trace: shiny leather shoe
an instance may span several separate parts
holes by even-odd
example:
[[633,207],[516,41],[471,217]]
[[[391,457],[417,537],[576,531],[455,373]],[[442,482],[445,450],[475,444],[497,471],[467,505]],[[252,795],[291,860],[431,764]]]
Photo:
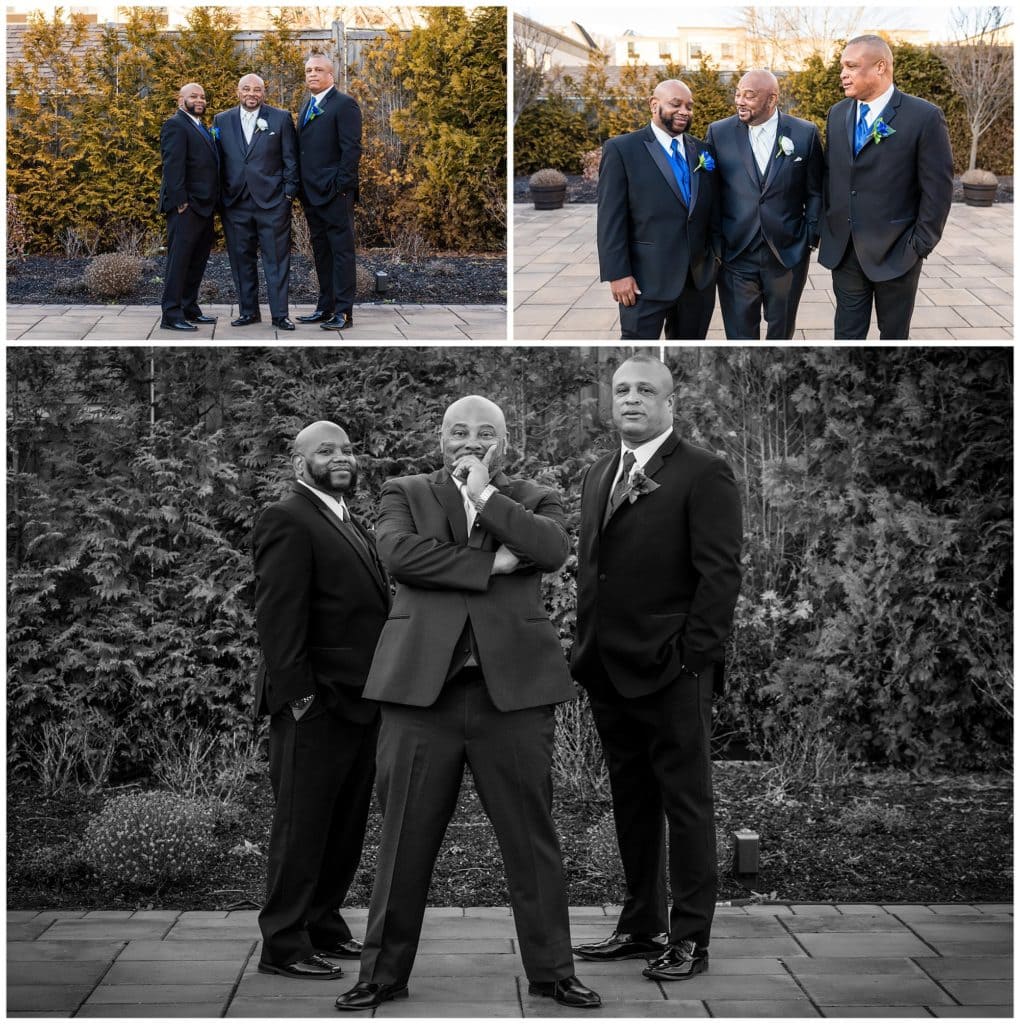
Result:
[[385,984],[365,982],[358,982],[353,988],[335,999],[335,1008],[344,1011],[352,1011],[372,1009],[389,1000],[408,998],[408,992],[406,983]]
[[326,330],[342,330],[353,327],[353,317],[350,312],[345,314],[337,314],[329,319],[325,320],[320,323],[320,328]]
[[217,318],[214,316],[210,316],[202,314],[197,314],[199,315],[187,317],[188,321],[195,324],[213,324],[217,322]]
[[173,321],[162,319],[159,326],[162,330],[185,331],[196,331],[199,329],[192,324],[184,320],[175,320]]
[[316,947],[316,953],[333,958],[356,960],[360,958],[363,946],[357,939],[340,940],[330,947],[324,945]]
[[257,968],[258,972],[268,974],[276,974],[297,979],[310,980],[335,980],[342,976],[342,971],[340,966],[325,959],[316,953],[302,960],[286,965],[276,965],[260,961]]
[[287,317],[273,317],[272,322],[273,326],[279,329],[290,331],[296,330],[295,324]]
[[301,323],[315,323],[329,319],[333,315],[317,309],[311,314],[297,316],[296,320]]
[[666,936],[662,934],[657,936],[615,932],[608,938],[600,942],[585,944],[573,947],[573,953],[582,959],[597,962],[610,962],[638,958],[647,959],[660,956],[667,948]]
[[249,315],[241,316],[231,322],[231,327],[243,327],[262,322],[260,313],[255,315]]
[[529,994],[553,998],[556,1002],[566,1006],[578,1009],[592,1009],[600,1007],[602,1003],[601,997],[595,992],[584,985],[574,976],[551,982],[529,982]]
[[685,980],[707,971],[709,964],[708,946],[697,946],[693,940],[682,940],[676,944],[671,944],[659,958],[651,962],[641,973],[648,979],[660,981]]

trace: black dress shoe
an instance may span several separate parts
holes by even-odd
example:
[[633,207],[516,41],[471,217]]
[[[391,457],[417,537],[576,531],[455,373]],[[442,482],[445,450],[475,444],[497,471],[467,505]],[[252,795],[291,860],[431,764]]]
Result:
[[199,329],[192,324],[184,320],[176,320],[172,321],[164,319],[160,323],[160,329],[178,331],[196,331]]
[[529,982],[529,994],[553,998],[556,1002],[566,1006],[581,1009],[592,1009],[601,1006],[602,1002],[601,997],[595,992],[584,985],[574,976],[551,982]]
[[329,318],[333,315],[317,309],[311,314],[297,316],[296,320],[301,323],[314,323],[330,319]]
[[641,973],[647,978],[660,981],[685,980],[707,971],[709,963],[708,946],[697,946],[693,940],[682,940],[676,944],[671,944],[659,958],[651,962]]
[[341,330],[353,327],[353,318],[351,313],[336,314],[331,318],[324,320],[320,323],[320,328],[326,330]]
[[282,330],[291,331],[297,330],[296,329],[295,325],[288,317],[285,316],[281,317],[272,317],[272,325]]
[[262,322],[260,313],[255,315],[247,315],[241,316],[231,322],[231,327],[243,327]]
[[342,970],[340,966],[331,962],[316,954],[314,954],[302,960],[286,965],[275,965],[260,961],[257,968],[260,973],[275,974],[293,978],[308,980],[334,980],[342,976]]
[[573,947],[573,953],[582,959],[598,962],[607,962],[638,958],[647,959],[661,955],[668,947],[665,934],[656,936],[615,932],[609,938],[600,942],[585,944]]
[[324,956],[343,959],[359,959],[363,948],[362,943],[355,939],[351,939],[339,941],[329,947],[322,945],[316,947],[316,952]]
[[197,324],[212,324],[217,322],[217,317],[201,314],[194,316],[187,316],[188,321]]
[[350,1011],[372,1009],[389,1000],[407,998],[408,994],[406,983],[385,984],[364,982],[358,982],[353,988],[335,999],[335,1006],[337,1010]]

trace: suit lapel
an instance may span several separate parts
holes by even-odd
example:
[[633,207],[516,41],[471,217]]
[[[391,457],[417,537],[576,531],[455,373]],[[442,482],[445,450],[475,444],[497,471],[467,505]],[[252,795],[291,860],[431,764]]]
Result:
[[[256,123],[256,125],[253,129],[251,143],[247,146],[245,158],[246,162],[254,150],[263,132],[259,130]],[[268,122],[268,119],[265,118],[260,107],[259,117]]]
[[673,193],[679,201],[683,202],[679,186],[670,164],[670,158],[649,128],[644,142],[646,149]]
[[[365,527],[352,516],[349,524],[350,529],[356,532],[370,560],[370,568],[374,569],[374,575],[382,593],[388,598],[389,593],[386,573],[379,560],[375,549],[374,540]],[[357,553],[364,558],[357,544],[351,544]]]
[[234,136],[235,141],[239,151],[243,154],[246,150],[246,146],[241,125],[240,107],[231,109],[228,119],[230,123],[230,128]]
[[198,125],[185,111],[179,110],[179,115],[183,117],[191,126],[212,150],[218,161],[218,154],[216,150],[216,144],[209,131],[203,126]]
[[750,128],[738,122],[737,130],[741,139],[740,151],[745,168],[754,186],[760,189],[761,183],[751,141]]
[[793,158],[784,156],[779,157],[780,149],[780,140],[783,135],[783,119],[780,113],[777,126],[775,145],[770,155],[770,159],[767,165],[762,185],[763,192],[771,185],[773,180],[777,174],[782,161],[786,161]]
[[699,155],[697,146],[686,134],[683,136],[684,142],[684,147],[690,173],[691,187],[691,210],[693,210],[696,204],[700,186],[700,177],[705,171],[694,172],[698,165]]
[[680,441],[678,435],[674,432],[671,436],[666,439],[648,461],[645,466],[644,473],[645,477],[653,478],[658,471],[663,467],[665,458],[669,457],[677,447]]
[[605,515],[608,503],[612,483],[615,477],[620,464],[621,454],[618,448],[615,454],[602,469],[602,476],[592,481],[595,495],[595,506],[593,511],[597,528],[594,532],[596,536],[600,534],[607,520]]
[[460,491],[447,471],[443,470],[436,474],[430,482],[433,492],[446,513],[455,540],[460,544],[467,544],[468,540],[466,513]]
[[855,137],[857,102],[851,98],[848,103],[848,109],[846,115],[846,132],[851,162],[855,157],[854,145]]

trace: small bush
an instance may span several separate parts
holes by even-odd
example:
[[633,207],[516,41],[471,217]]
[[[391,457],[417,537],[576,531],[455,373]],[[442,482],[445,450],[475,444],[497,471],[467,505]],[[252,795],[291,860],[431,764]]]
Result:
[[608,775],[600,742],[587,698],[582,695],[579,699],[556,705],[556,727],[552,766],[553,776],[558,788],[583,801],[605,799],[609,796]]
[[35,884],[49,886],[71,883],[81,876],[85,868],[80,851],[71,841],[36,848],[27,852],[19,861],[20,873],[25,880]]
[[542,168],[531,175],[529,181],[529,187],[533,188],[538,187],[560,187],[566,185],[567,179],[563,173],[553,168]]
[[886,806],[871,800],[859,800],[842,810],[835,823],[838,830],[851,835],[860,836],[872,833],[883,833],[892,834],[903,830],[910,821],[904,808],[900,805]]
[[144,266],[144,261],[141,257],[128,253],[108,253],[93,257],[83,274],[83,283],[88,293],[94,297],[104,299],[116,299],[128,295],[138,288],[141,283]]
[[585,867],[593,875],[605,878],[608,882],[623,881],[623,869],[620,857],[613,811],[609,810],[603,814],[601,818],[588,828],[586,848],[587,854]]
[[82,859],[98,874],[125,884],[148,890],[158,890],[167,883],[197,873],[214,848],[211,835],[217,816],[208,803],[161,791],[129,793],[113,798],[90,822],[86,829],[82,847]]
[[16,198],[12,195],[7,196],[7,246],[6,251],[7,259],[15,262],[24,259],[27,253],[28,243],[28,232]]

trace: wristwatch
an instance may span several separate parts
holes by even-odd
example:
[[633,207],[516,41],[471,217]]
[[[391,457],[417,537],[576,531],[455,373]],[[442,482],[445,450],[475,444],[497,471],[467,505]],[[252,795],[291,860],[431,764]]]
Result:
[[482,491],[477,498],[471,498],[472,502],[478,514],[483,511],[486,504],[490,497],[497,492],[497,488],[490,483]]

